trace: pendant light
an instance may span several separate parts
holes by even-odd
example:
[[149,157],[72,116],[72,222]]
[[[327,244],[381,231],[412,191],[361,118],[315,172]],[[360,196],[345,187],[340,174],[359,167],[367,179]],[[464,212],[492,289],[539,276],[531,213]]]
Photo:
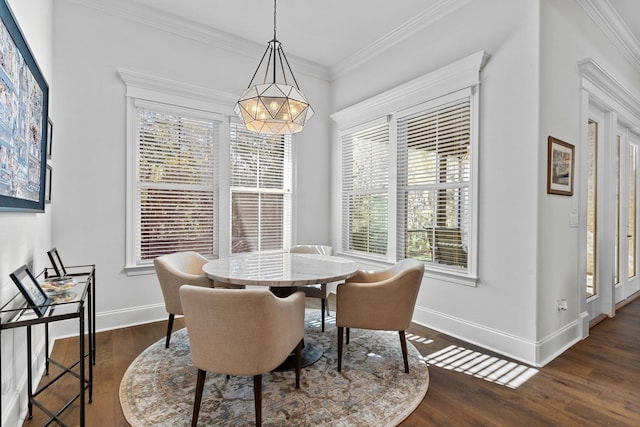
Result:
[[[248,130],[259,133],[277,135],[293,134],[301,131],[308,120],[313,116],[314,112],[299,87],[280,43],[276,37],[276,0],[274,0],[274,26],[273,39],[269,42],[261,60],[247,88],[242,94],[234,109],[235,113],[241,118]],[[253,84],[256,76],[263,73],[260,68],[264,68],[264,77],[262,83]],[[266,67],[262,67],[266,60]],[[290,80],[295,86],[289,84]],[[278,83],[277,78],[282,79]]]

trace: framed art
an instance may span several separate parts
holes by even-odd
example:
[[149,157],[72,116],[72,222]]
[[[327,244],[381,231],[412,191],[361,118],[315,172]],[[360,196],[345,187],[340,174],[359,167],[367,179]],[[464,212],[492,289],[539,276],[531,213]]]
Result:
[[0,211],[44,211],[48,121],[48,86],[32,54],[8,5],[6,0],[0,0]]
[[52,172],[52,168],[51,166],[47,164],[46,166],[46,170],[45,191],[45,203],[51,203],[51,198]]
[[12,273],[9,275],[21,292],[28,304],[35,312],[40,317],[44,315],[51,301],[26,265],[23,265]]
[[52,151],[52,140],[53,126],[52,122],[50,118],[48,118],[47,123],[47,150],[46,148],[47,155],[47,159],[51,159]]
[[574,171],[574,146],[551,136],[548,136],[548,157],[547,190],[547,194],[553,194],[573,196]]
[[66,269],[61,259],[56,247],[55,247],[46,252],[47,254],[57,277],[63,277],[67,275]]

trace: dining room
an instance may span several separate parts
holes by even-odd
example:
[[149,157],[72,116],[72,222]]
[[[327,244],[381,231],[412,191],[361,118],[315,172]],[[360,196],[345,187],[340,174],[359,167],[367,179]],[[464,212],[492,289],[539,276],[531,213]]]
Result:
[[[419,414],[428,398],[448,400],[433,383],[445,379],[428,357],[452,344],[507,361],[525,373],[545,369],[590,338],[598,323],[617,319],[638,295],[640,283],[635,267],[640,254],[634,235],[640,220],[636,215],[640,135],[640,67],[636,11],[625,9],[625,1],[485,1],[413,0],[391,5],[383,0],[309,4],[290,0],[225,2],[128,0],[4,0],[49,86],[50,151],[42,161],[51,171],[48,198],[41,210],[1,209],[0,294],[3,303],[18,292],[8,274],[25,263],[37,272],[50,265],[46,250],[57,246],[67,263],[96,265],[97,374],[94,401],[109,400],[98,412],[125,423],[117,389],[127,369],[146,349],[167,338],[167,310],[153,260],[165,254],[195,250],[210,262],[260,254],[284,256],[293,245],[324,245],[332,248],[332,257],[351,263],[360,271],[384,271],[409,258],[425,265],[407,340],[410,369],[424,362],[430,384],[414,407]],[[2,426],[20,425],[26,413],[25,334],[2,333]],[[338,375],[337,283],[350,280],[348,275],[331,280],[325,310],[318,299],[308,298],[304,329],[325,343],[323,365],[332,376]],[[39,329],[34,335],[34,369],[38,372],[49,351],[64,352],[74,325],[53,328],[51,349]],[[381,366],[402,379],[403,353],[395,331]],[[289,125],[260,123],[258,104],[288,120],[276,98],[286,100]],[[287,95],[252,88],[271,83],[275,63],[286,77]],[[343,358],[345,376],[364,363],[346,343]],[[355,327],[351,342],[367,352],[374,341],[359,338]],[[293,391],[294,374],[290,370],[278,378]],[[178,314],[170,337],[187,328]],[[0,57],[3,73],[11,77],[5,48]],[[4,108],[0,120],[4,136],[11,122]],[[559,164],[566,169],[561,181],[552,174]],[[11,178],[0,161],[0,182]],[[111,367],[99,367],[101,351]],[[175,345],[189,346],[186,334]],[[12,145],[2,138],[3,153]]]

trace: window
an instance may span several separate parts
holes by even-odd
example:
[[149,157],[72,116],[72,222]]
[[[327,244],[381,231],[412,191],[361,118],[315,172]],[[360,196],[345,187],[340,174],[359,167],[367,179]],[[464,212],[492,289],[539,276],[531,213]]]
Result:
[[[397,228],[395,245],[398,259],[415,258],[431,265],[464,271],[468,268],[469,212],[469,189],[471,178],[471,111],[470,96],[463,95],[460,99],[449,101],[437,100],[342,133],[342,198],[343,250],[355,254],[376,257],[390,255],[388,210],[394,208]],[[395,205],[389,206],[390,195],[389,170],[397,177]],[[396,156],[390,156],[390,150],[396,150]],[[394,165],[389,161],[395,159]]]
[[343,207],[343,246],[347,251],[377,255],[386,255],[388,235],[387,229],[389,140],[388,124],[384,121],[383,123],[375,123],[358,130],[346,133],[342,136],[343,156],[343,177],[342,181]]
[[449,266],[466,270],[468,249],[469,225],[470,145],[471,140],[470,99],[466,97],[446,105],[440,105],[432,109],[415,113],[398,119],[398,235],[398,258],[415,258],[429,263]]
[[488,56],[482,51],[333,114],[339,130],[338,147],[341,158],[339,203],[341,211],[341,247],[339,252],[375,260],[391,262],[406,258],[422,259],[430,274],[439,275],[457,283],[474,286],[477,281],[477,188],[479,73]]
[[207,257],[217,256],[217,195],[217,163],[216,159],[220,122],[201,112],[167,105],[135,100],[135,139],[133,148],[135,167],[135,195],[133,229],[134,243],[134,264],[138,266],[150,264],[155,257],[176,251],[193,250]]
[[231,204],[231,253],[277,250],[287,249],[291,244],[291,191],[292,179],[291,136],[263,135],[250,132],[238,123],[230,123],[230,182]]

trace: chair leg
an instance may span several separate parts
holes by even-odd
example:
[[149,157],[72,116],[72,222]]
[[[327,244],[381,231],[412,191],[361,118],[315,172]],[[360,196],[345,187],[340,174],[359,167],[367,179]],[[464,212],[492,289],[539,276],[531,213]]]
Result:
[[321,298],[321,304],[322,322],[322,332],[325,332],[325,306],[327,305],[327,301],[325,298]]
[[300,388],[300,384],[301,364],[301,353],[303,345],[304,340],[301,340],[297,345],[295,349],[295,388],[298,389]]
[[347,327],[346,330],[346,344],[349,344],[350,340],[350,328]]
[[170,337],[172,332],[173,325],[175,316],[174,314],[169,314],[168,325],[167,330],[167,334],[166,339],[165,348],[169,348]]
[[255,415],[255,419],[256,427],[261,427],[261,421],[262,387],[262,375],[254,375],[254,397]]
[[403,331],[399,331],[399,333],[401,345],[403,355],[403,359],[404,363],[405,373],[409,373],[408,357],[407,352],[407,347],[406,342],[405,331],[401,330]]
[[339,326],[338,329],[338,372],[341,372],[342,359],[343,345],[343,340],[344,328]]
[[198,369],[198,372],[196,388],[196,392],[193,411],[192,420],[192,424],[191,422],[192,427],[196,427],[203,393],[204,384],[206,376],[206,371]]

